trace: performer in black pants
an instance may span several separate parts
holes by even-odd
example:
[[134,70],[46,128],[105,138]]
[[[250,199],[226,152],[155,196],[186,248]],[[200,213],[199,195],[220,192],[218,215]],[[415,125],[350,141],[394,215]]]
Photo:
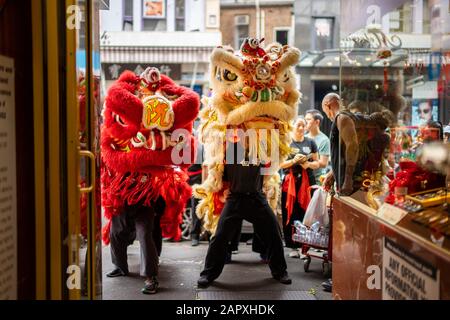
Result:
[[[269,260],[269,265],[273,278],[284,284],[291,284],[291,280],[288,275],[286,262],[284,256],[283,246],[280,229],[274,213],[270,207],[262,190],[263,182],[263,175],[261,175],[261,165],[253,165],[240,161],[235,157],[233,163],[225,163],[224,177],[224,181],[228,181],[230,186],[230,193],[227,199],[223,210],[221,213],[215,234],[211,240],[207,254],[204,269],[201,273],[198,282],[199,287],[206,287],[220,275],[224,267],[227,251],[227,247],[232,235],[238,227],[240,229],[242,218],[252,223],[255,231],[263,242],[268,254]],[[240,144],[234,143],[229,143],[236,150]]]
[[153,226],[155,218],[155,213],[154,208],[136,205],[134,206],[128,206],[124,208],[124,213],[119,215],[113,216],[112,220],[110,237],[111,241],[111,255],[113,264],[122,272],[122,275],[127,275],[129,273],[127,259],[127,248],[132,242],[135,234],[140,243],[143,261],[142,260],[144,275],[149,278],[156,277],[158,272],[158,252],[153,237]]

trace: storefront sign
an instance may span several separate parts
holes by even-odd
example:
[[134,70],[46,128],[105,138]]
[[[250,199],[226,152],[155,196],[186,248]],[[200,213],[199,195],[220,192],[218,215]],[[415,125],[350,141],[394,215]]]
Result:
[[377,216],[391,224],[395,225],[400,221],[407,215],[406,211],[394,206],[387,203],[385,203],[378,209]]
[[123,64],[119,63],[111,64],[105,63],[107,64],[102,64],[104,71],[106,80],[117,80],[121,73],[127,70],[133,71],[136,75],[140,75],[147,67],[153,67],[158,68],[161,73],[168,76],[174,80],[181,80],[181,64],[163,64],[165,63],[157,64]]
[[143,17],[145,18],[158,19],[165,18],[165,0],[144,0],[143,3]]
[[17,237],[16,232],[17,228],[16,171],[15,122],[14,60],[0,55],[0,300],[11,299],[17,299]]
[[423,85],[416,86],[412,88],[412,98],[415,99],[437,99],[438,97],[438,85],[437,81],[427,81],[422,84]]
[[385,237],[383,249],[383,273],[382,300],[421,300],[425,299],[432,300],[438,300],[440,296],[439,293],[439,270],[432,266],[427,262],[420,258],[412,254],[391,240]]

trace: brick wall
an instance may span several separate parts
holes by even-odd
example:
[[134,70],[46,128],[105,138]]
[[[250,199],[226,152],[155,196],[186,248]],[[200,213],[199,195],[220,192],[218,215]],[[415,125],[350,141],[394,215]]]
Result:
[[[235,41],[235,30],[236,30],[234,18],[237,15],[249,15],[249,37],[256,37],[256,11],[255,7],[221,7],[220,30],[222,33],[223,44],[227,45],[228,44],[234,47]],[[264,34],[261,35],[265,37],[264,46],[274,41],[274,28],[279,27],[287,27],[291,28],[293,6],[289,5],[285,5],[283,6],[262,6],[260,10],[265,12],[264,27]]]

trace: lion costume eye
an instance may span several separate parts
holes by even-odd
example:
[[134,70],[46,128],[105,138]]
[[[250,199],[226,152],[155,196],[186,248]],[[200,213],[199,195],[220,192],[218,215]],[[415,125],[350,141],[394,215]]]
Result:
[[256,49],[258,47],[259,43],[260,42],[256,39],[251,39],[249,42],[250,47],[254,49]]
[[119,124],[124,127],[128,126],[126,124],[121,117],[117,114],[113,113],[114,120]]
[[233,73],[226,69],[224,69],[223,72],[223,78],[227,81],[235,81],[237,79],[237,75],[234,73]]

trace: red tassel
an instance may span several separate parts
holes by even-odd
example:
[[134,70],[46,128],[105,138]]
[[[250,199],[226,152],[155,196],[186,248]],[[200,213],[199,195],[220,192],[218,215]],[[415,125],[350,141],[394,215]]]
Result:
[[282,188],[283,192],[287,192],[286,206],[287,212],[287,216],[286,225],[288,225],[292,214],[293,209],[296,196],[295,187],[295,178],[292,169],[291,169],[289,173],[285,178]]
[[298,200],[299,203],[301,208],[306,211],[307,208],[311,199],[310,191],[310,187],[308,174],[306,169],[303,169],[302,174],[302,181],[300,189],[297,196]]

